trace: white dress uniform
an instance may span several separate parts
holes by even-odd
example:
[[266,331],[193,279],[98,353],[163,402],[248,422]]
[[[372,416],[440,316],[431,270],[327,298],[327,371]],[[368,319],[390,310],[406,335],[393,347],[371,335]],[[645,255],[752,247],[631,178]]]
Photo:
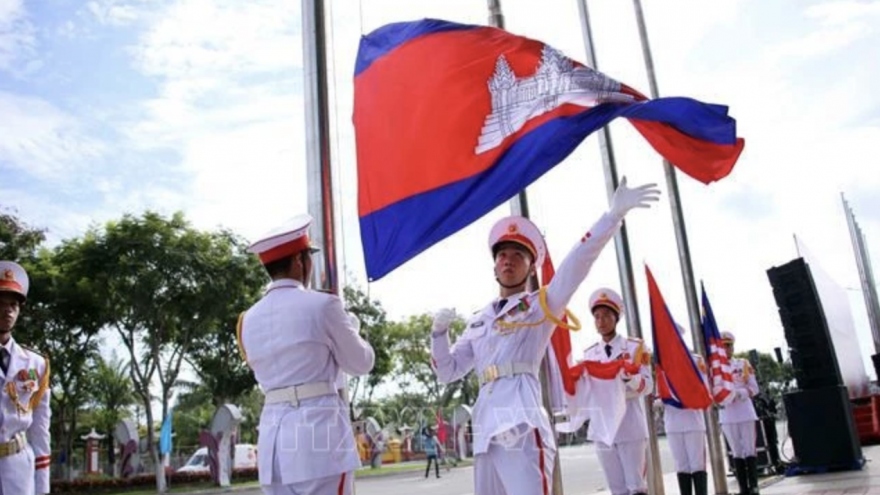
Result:
[[[676,473],[693,473],[706,471],[706,445],[705,440],[706,428],[704,414],[704,410],[694,409],[683,409],[664,403],[664,427],[669,445],[673,456]],[[707,369],[703,357],[693,353],[693,358],[708,389]]]
[[[8,352],[8,367],[5,374],[0,366],[0,448],[0,495],[42,495],[50,492],[50,395],[49,388],[50,368],[48,359],[36,352],[20,345],[11,337],[2,347]],[[19,265],[6,261],[0,261],[0,291],[18,293],[24,300],[28,289],[27,275]]]
[[[272,282],[262,298],[241,316],[238,332],[242,352],[266,398],[259,425],[258,454],[259,482],[267,495],[347,495],[352,493],[354,472],[360,465],[347,405],[336,389],[340,371],[356,376],[368,374],[374,365],[374,351],[359,335],[338,296],[305,288],[298,280],[279,279]],[[282,234],[268,235],[251,247],[251,251],[259,253],[264,264],[274,260],[262,256],[266,252],[288,252],[279,246],[292,242],[288,234],[299,233],[308,228],[311,219],[300,219],[281,229]]]
[[754,371],[747,360],[739,358],[731,358],[730,363],[734,386],[734,399],[721,409],[719,415],[719,421],[734,458],[741,458],[754,457],[756,453],[756,427],[757,415],[751,398],[755,396],[759,390]]
[[651,355],[641,340],[617,335],[610,342],[598,342],[585,350],[584,357],[586,361],[610,362],[618,360],[626,360],[635,363],[637,359],[642,359],[638,374],[632,376],[626,384],[626,405],[624,415],[615,435],[613,444],[607,445],[596,438],[593,425],[598,417],[593,413],[587,438],[595,442],[598,456],[612,495],[624,495],[642,493],[647,493],[647,448],[648,432],[642,397],[646,396],[653,391],[653,380],[650,368],[644,360]]
[[[466,320],[466,329],[451,348],[447,332],[432,333],[432,360],[439,381],[448,383],[462,378],[474,368],[481,382],[479,395],[473,410],[473,425],[475,464],[475,495],[530,495],[551,493],[556,449],[555,437],[542,401],[542,391],[538,376],[539,366],[547,351],[552,333],[557,325],[547,317],[540,301],[541,291],[512,294],[501,308],[496,308],[497,299]],[[604,247],[617,230],[620,221],[606,213],[590,230],[562,261],[553,279],[545,288],[547,310],[558,319],[563,315],[566,306]],[[522,241],[523,236],[532,242],[533,258],[540,267],[546,247],[540,233],[532,223],[521,217],[508,217],[498,222],[490,236],[490,245],[517,237]]]

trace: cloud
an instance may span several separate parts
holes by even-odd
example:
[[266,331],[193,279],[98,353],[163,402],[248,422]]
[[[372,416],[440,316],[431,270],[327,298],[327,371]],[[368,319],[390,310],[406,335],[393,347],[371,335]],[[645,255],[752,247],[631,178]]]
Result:
[[99,24],[115,26],[124,26],[132,23],[139,19],[142,12],[139,5],[129,3],[124,0],[94,0],[87,3],[85,7],[90,14],[94,17]]
[[91,137],[88,131],[77,118],[43,99],[0,91],[0,115],[4,116],[0,122],[0,170],[6,169],[31,176],[47,182],[63,183],[66,178],[88,168],[92,160],[101,157],[107,150],[105,144]]
[[0,0],[0,72],[8,72],[15,75],[18,62],[27,60],[34,54],[35,40],[35,31],[28,17],[24,7],[23,0]]

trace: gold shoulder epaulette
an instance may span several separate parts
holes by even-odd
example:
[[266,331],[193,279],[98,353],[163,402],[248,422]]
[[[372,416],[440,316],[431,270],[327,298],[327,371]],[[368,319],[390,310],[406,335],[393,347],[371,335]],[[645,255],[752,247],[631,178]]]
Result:
[[247,363],[247,356],[244,347],[242,339],[243,322],[245,311],[241,312],[237,321],[236,328],[236,340],[238,348],[243,360]]

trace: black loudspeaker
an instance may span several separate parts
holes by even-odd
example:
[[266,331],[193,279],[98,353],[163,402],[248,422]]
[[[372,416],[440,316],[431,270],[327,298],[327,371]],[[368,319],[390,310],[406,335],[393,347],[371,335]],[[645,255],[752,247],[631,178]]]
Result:
[[793,369],[798,388],[805,390],[843,385],[838,363],[828,328],[826,317],[813,280],[809,267],[801,257],[784,265],[772,268],[767,272],[771,284],[788,345]]
[[789,431],[799,467],[809,469],[857,469],[861,467],[863,458],[846,387],[836,386],[796,391],[784,395],[783,400],[787,414]]

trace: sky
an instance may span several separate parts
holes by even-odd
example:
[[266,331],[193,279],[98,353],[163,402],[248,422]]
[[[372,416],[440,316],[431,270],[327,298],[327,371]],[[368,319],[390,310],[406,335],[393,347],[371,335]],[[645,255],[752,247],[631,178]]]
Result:
[[[29,225],[47,229],[50,244],[81,235],[90,227],[129,213],[183,211],[197,228],[230,228],[251,240],[293,215],[306,211],[303,51],[300,2],[285,0],[0,0],[0,207],[11,208]],[[832,279],[846,290],[867,373],[874,348],[840,197],[845,193],[865,234],[874,267],[880,266],[880,173],[874,172],[880,149],[880,0],[727,0],[643,0],[660,93],[728,105],[747,147],[730,177],[708,186],[677,174],[695,278],[705,283],[720,326],[737,334],[739,350],[787,347],[766,271],[796,258],[795,234]],[[363,0],[331,3],[327,9],[332,139],[339,256],[345,283],[356,284],[380,301],[394,320],[450,306],[467,316],[497,295],[486,237],[492,224],[510,212],[506,204],[376,282],[366,281],[357,222],[352,78],[359,37],[387,23],[431,17],[472,24],[487,24],[487,2],[472,0]],[[656,181],[665,195],[653,209],[633,212],[627,220],[642,330],[650,334],[645,264],[651,268],[676,320],[687,321],[687,310],[661,159],[626,121],[610,124],[618,169],[633,185]],[[558,262],[607,207],[608,201],[597,138],[591,135],[570,157],[526,190],[533,220],[544,231],[552,257]],[[649,90],[632,3],[614,0],[589,1],[599,71],[648,94]],[[507,30],[548,43],[577,61],[586,61],[576,0],[501,0]],[[568,307],[587,324],[573,338],[578,349],[596,340],[587,305],[590,292],[599,287],[620,288],[613,243],[608,245]]]

